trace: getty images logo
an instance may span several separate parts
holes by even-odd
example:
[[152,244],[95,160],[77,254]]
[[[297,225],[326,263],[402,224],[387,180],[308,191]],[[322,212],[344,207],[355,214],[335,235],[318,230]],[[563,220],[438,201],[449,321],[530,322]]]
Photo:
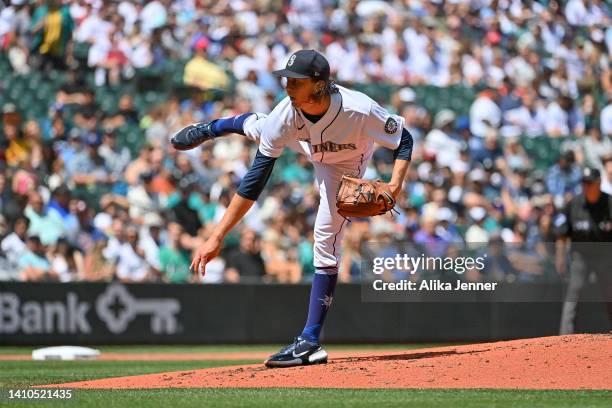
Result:
[[[23,302],[15,293],[5,292],[0,292],[0,333],[16,333],[21,332],[27,334],[52,333],[91,333],[92,329],[86,315],[92,307],[91,302],[80,301],[76,293],[69,291],[66,295],[65,301],[35,301],[31,300]],[[123,333],[127,328],[130,322],[135,319],[137,315],[151,315],[151,331],[155,334],[173,334],[177,332],[178,326],[176,316],[180,311],[180,303],[175,299],[137,299],[129,293],[126,287],[118,283],[114,283],[107,286],[106,290],[95,300],[95,310],[98,316],[106,325],[109,331],[115,334]]]

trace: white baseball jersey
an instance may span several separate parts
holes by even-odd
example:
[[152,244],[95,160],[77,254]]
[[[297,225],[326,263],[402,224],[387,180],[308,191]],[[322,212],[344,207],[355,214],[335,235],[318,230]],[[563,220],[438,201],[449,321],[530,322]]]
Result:
[[[270,157],[279,157],[286,147],[307,156],[313,164],[317,183],[321,199],[315,223],[314,240],[314,267],[319,268],[333,268],[338,266],[340,261],[339,251],[343,234],[342,230],[346,220],[337,213],[335,195],[342,175],[346,174],[359,177],[363,176],[368,160],[372,157],[375,142],[392,150],[398,149],[401,139],[405,119],[396,115],[392,115],[365,94],[338,86],[339,92],[331,94],[331,104],[325,115],[314,124],[305,118],[301,111],[293,107],[288,96],[282,100],[269,115],[259,113],[248,118],[243,125],[245,136],[259,143],[259,152]],[[327,273],[320,269],[317,273]]]
[[314,124],[305,118],[301,111],[293,107],[289,97],[284,98],[263,121],[257,121],[256,129],[245,123],[245,133],[260,140],[259,151],[268,157],[279,157],[285,147],[307,155],[311,161],[331,164],[370,159],[372,155],[375,142],[390,149],[396,149],[400,143],[404,121],[402,117],[390,114],[383,108],[365,94],[338,86],[339,92],[331,95],[331,103],[329,109],[321,119]]

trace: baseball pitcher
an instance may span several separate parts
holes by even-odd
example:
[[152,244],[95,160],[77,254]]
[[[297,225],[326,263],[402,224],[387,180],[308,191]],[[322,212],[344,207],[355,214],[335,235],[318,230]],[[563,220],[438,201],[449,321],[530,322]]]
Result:
[[[400,192],[409,167],[413,148],[413,138],[405,128],[403,118],[389,113],[366,95],[334,84],[330,79],[330,65],[323,55],[313,50],[300,50],[291,55],[284,69],[272,73],[285,78],[287,95],[270,114],[252,113],[190,125],[182,129],[171,137],[171,142],[177,150],[191,149],[206,141],[232,133],[239,133],[260,144],[252,166],[243,179],[227,210],[214,232],[196,253],[191,266],[196,273],[204,273],[206,264],[218,255],[224,238],[249,210],[262,191],[272,171],[276,159],[288,148],[307,156],[312,163],[321,197],[314,228],[314,264],[316,271],[311,290],[308,317],[302,333],[291,343],[265,361],[267,367],[279,367],[327,363],[327,353],[320,345],[319,338],[326,314],[332,302],[337,279],[342,236],[347,217],[379,215],[392,209]],[[361,180],[376,143],[394,150],[396,159],[389,184]]]

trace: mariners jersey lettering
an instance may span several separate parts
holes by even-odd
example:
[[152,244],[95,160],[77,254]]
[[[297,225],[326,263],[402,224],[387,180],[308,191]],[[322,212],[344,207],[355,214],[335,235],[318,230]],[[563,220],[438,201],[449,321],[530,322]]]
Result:
[[250,131],[259,133],[261,154],[271,157],[279,157],[286,146],[305,154],[314,162],[335,163],[369,159],[373,154],[374,142],[393,150],[399,146],[404,122],[403,118],[388,112],[365,94],[338,86],[340,92],[331,94],[331,102],[328,111],[315,124],[305,118],[301,111],[293,107],[288,97],[282,100],[262,123]]

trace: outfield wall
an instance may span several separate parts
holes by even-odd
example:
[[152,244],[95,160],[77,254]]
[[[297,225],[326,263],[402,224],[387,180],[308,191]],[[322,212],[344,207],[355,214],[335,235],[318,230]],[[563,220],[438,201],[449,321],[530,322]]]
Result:
[[[256,343],[287,342],[300,331],[305,319],[310,286],[306,284],[296,285],[198,285],[142,284],[135,285],[86,283],[25,283],[1,282],[0,287],[0,345],[30,344],[167,344]],[[344,343],[375,342],[416,342],[484,341],[553,335],[557,334],[561,308],[560,302],[510,302],[496,301],[495,297],[526,289],[519,286],[508,287],[499,295],[491,294],[481,298],[467,297],[454,302],[436,302],[374,303],[362,302],[360,284],[338,285],[323,337],[324,342]],[[587,332],[607,332],[610,328],[602,303],[587,302],[580,304],[576,331]],[[547,288],[551,298],[557,299],[563,288],[554,285]],[[589,286],[587,292],[597,289]]]

